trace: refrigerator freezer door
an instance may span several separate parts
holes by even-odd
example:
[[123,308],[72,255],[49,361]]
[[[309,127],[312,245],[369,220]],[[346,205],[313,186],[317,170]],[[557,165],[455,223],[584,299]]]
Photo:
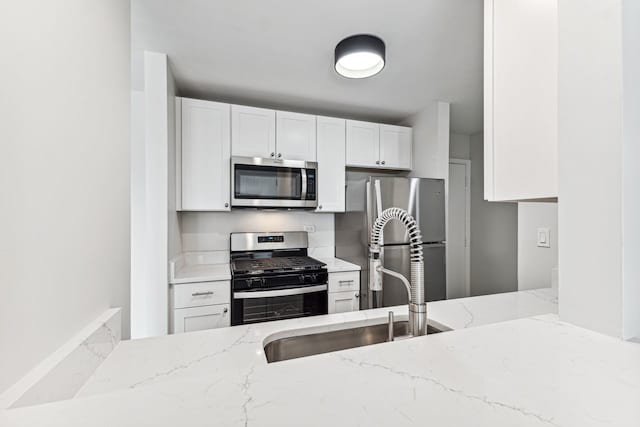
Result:
[[[446,299],[446,248],[444,244],[436,244],[432,245],[423,245],[426,294],[427,301],[434,301]],[[409,247],[404,245],[396,246],[385,246],[382,251],[383,263],[384,267],[397,272],[403,275],[410,281],[410,256]],[[387,307],[398,305],[403,305],[408,303],[408,297],[406,289],[400,280],[388,275],[383,275],[383,306]]]
[[[445,214],[444,181],[439,179],[408,178],[398,177],[370,177],[370,184],[371,190],[368,195],[372,200],[368,204],[368,211],[369,230],[373,225],[379,209],[384,210],[391,207],[398,207],[404,209],[417,220],[424,242],[441,242],[445,240]],[[396,221],[392,221],[385,226],[382,241],[383,245],[408,243],[409,238],[405,228],[402,224]],[[379,193],[375,190],[377,184],[380,189]]]

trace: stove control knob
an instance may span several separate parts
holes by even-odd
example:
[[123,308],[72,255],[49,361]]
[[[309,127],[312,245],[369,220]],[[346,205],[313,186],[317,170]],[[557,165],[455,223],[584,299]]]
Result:
[[300,274],[302,275],[299,275],[299,282],[301,283],[305,283],[306,277],[304,274]]
[[311,281],[313,281],[313,282],[317,281],[317,274],[314,273],[310,275]]

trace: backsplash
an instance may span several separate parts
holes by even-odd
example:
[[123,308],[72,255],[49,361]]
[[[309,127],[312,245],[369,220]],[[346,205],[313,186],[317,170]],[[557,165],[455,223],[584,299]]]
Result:
[[309,244],[310,252],[314,249],[333,250],[334,244],[334,215],[330,214],[299,211],[236,210],[229,212],[182,212],[180,223],[182,242],[182,248],[183,252],[229,250],[229,236],[231,232],[265,232],[304,231],[304,226],[315,226],[315,232],[309,232]]

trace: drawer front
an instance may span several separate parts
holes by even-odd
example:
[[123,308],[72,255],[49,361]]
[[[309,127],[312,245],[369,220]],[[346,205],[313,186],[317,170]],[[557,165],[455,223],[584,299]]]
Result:
[[360,271],[351,271],[347,272],[331,273],[329,275],[329,292],[360,291]]
[[229,304],[220,304],[218,305],[186,308],[174,310],[173,317],[172,333],[179,333],[218,328],[230,326],[230,308]]
[[230,281],[217,281],[215,282],[209,282],[182,284],[173,286],[174,298],[174,309],[182,308],[195,307],[219,304],[230,304]]

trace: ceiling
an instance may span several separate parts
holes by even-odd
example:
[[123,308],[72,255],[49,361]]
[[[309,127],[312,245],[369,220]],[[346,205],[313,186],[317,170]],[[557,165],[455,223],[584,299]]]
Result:
[[[185,96],[331,115],[395,123],[421,110],[434,100],[451,102],[451,128],[453,132],[472,133],[482,130],[482,0],[322,0],[318,1],[284,0],[132,0],[132,68],[134,89],[143,87],[142,51],[151,50],[168,54],[180,94]],[[342,38],[358,33],[372,33],[383,39],[387,45],[386,66],[381,73],[368,79],[354,80],[339,76],[333,69],[333,49]]]

